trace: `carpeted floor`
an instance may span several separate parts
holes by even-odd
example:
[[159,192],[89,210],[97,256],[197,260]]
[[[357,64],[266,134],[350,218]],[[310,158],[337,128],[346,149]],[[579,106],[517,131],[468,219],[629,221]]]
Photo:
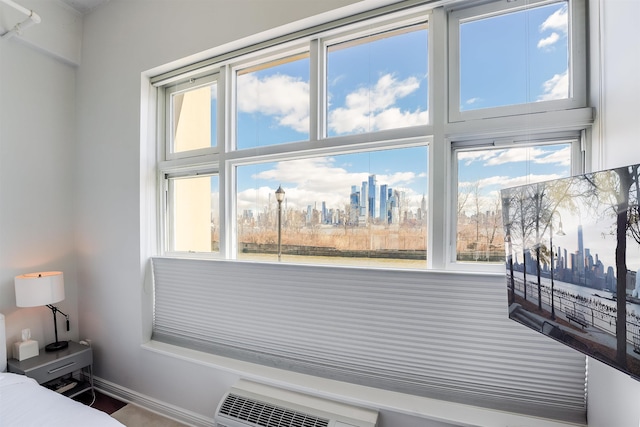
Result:
[[123,424],[128,427],[187,427],[187,425],[178,422],[164,417],[131,404],[127,404],[127,405],[111,414],[111,416]]

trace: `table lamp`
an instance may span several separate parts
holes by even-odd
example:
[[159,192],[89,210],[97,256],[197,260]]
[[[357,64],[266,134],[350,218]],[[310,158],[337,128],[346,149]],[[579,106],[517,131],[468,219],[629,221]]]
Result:
[[68,347],[68,341],[58,341],[58,335],[56,314],[59,312],[66,317],[67,332],[69,329],[69,316],[61,311],[53,304],[65,299],[63,273],[58,271],[50,271],[24,274],[15,277],[16,306],[21,307],[33,307],[46,305],[53,312],[55,335],[55,342],[45,346],[45,351],[56,351]]

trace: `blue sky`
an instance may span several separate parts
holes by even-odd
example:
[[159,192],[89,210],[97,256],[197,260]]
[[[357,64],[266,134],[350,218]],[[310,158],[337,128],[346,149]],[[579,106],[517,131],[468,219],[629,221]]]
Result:
[[[567,9],[565,2],[511,14],[467,22],[461,25],[461,109],[466,110],[568,97]],[[427,61],[428,29],[423,25],[390,37],[373,37],[354,43],[330,46],[327,60],[328,136],[345,135],[428,123]],[[378,175],[378,182],[407,192],[416,209],[427,188],[427,148],[418,148],[300,160],[239,167],[238,173],[238,210],[262,210],[279,184],[285,189],[289,207],[304,208],[309,204],[327,202],[328,207],[344,209],[352,185],[359,185],[370,174]],[[239,148],[257,147],[309,139],[309,58],[298,58],[238,75],[237,130]],[[523,184],[523,175],[530,174],[530,181],[551,179],[569,175],[569,151],[566,145],[535,148],[461,153],[459,160],[461,190],[478,183],[485,196],[495,195],[501,186]]]
[[461,73],[460,106],[464,110],[511,105],[550,99],[564,98],[568,97],[568,71],[567,4],[561,3],[536,8],[529,11],[477,20],[461,24],[460,32],[461,46]]

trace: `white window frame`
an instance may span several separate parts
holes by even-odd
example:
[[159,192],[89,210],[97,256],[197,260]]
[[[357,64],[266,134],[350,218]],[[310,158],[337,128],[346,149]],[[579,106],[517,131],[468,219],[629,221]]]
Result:
[[571,156],[570,175],[580,174],[584,169],[585,148],[584,139],[584,132],[575,130],[536,134],[534,139],[526,135],[517,135],[503,136],[499,138],[478,140],[460,140],[451,142],[451,203],[449,207],[452,219],[449,229],[449,237],[451,242],[449,257],[451,266],[455,265],[455,269],[465,271],[491,271],[497,266],[501,271],[505,263],[485,263],[462,261],[457,261],[457,232],[458,218],[456,217],[458,196],[458,170],[457,153],[477,150],[488,150],[493,149],[531,147],[559,144],[571,141]]
[[[451,111],[458,108],[458,98],[450,94],[458,86],[457,51],[452,39],[457,40],[459,22],[481,13],[485,14],[514,9],[512,3],[494,2],[463,8],[459,1],[450,6],[432,8],[425,4],[376,14],[372,11],[364,14],[367,19],[344,20],[334,26],[322,26],[318,32],[313,29],[301,36],[269,41],[204,61],[201,65],[186,66],[182,74],[176,71],[157,77],[155,84],[160,87],[159,104],[166,102],[173,91],[189,89],[216,79],[218,86],[217,147],[178,153],[162,152],[158,168],[160,188],[167,187],[162,183],[164,174],[184,170],[205,169],[215,163],[219,174],[221,237],[219,254],[196,254],[203,257],[236,259],[236,229],[235,168],[242,164],[362,151],[420,145],[429,145],[428,237],[427,248],[427,269],[470,270],[488,272],[499,272],[497,266],[456,262],[455,245],[456,218],[451,203],[437,203],[433,200],[455,200],[457,187],[454,148],[462,141],[491,141],[505,138],[538,139],[550,133],[567,131],[578,132],[588,131],[593,120],[593,110],[585,106],[586,100],[584,25],[577,17],[584,16],[584,0],[569,0],[571,10],[570,31],[574,28],[571,47],[571,63],[574,75],[572,99],[534,103],[508,108],[509,114],[501,117],[500,108],[463,112],[464,121],[451,120]],[[428,96],[429,123],[424,125],[343,136],[326,137],[326,53],[329,46],[347,40],[426,22],[429,33],[428,58],[429,63]],[[235,150],[236,128],[235,80],[238,70],[306,52],[310,55],[310,125],[309,140],[285,143]],[[162,255],[181,256],[167,250],[165,231],[162,241]],[[160,206],[167,206],[167,192],[160,191]],[[168,215],[160,215],[162,227],[166,232]],[[584,172],[583,162],[571,169],[573,173]],[[166,116],[165,132],[170,135],[171,119]],[[534,0],[531,5],[538,6],[550,0]],[[534,122],[530,117],[533,110],[538,111]],[[484,120],[471,120],[480,117]]]
[[[312,61],[313,55],[310,44],[310,40],[295,40],[284,45],[279,45],[271,49],[266,49],[258,55],[252,54],[241,58],[228,64],[226,68],[230,85],[227,91],[231,95],[226,107],[227,121],[228,125],[226,143],[226,152],[236,151],[247,152],[250,150],[261,150],[272,146],[262,146],[237,149],[237,114],[238,114],[236,102],[237,96],[237,78],[238,74],[247,69],[264,65],[280,60],[282,60],[306,53],[309,53],[309,60]],[[310,108],[310,115],[312,118],[313,107],[317,102],[314,98],[314,91],[311,89],[309,98]],[[291,141],[271,145],[275,146],[305,141]],[[312,123],[310,123],[309,136],[311,141],[313,132]],[[315,74],[311,68],[310,73],[310,80],[313,80]]]
[[473,7],[450,10],[448,35],[449,39],[449,118],[450,122],[456,122],[506,116],[564,110],[576,108],[582,108],[587,106],[586,37],[586,13],[584,0],[568,0],[569,23],[568,30],[570,43],[569,48],[569,97],[565,99],[544,101],[479,109],[462,112],[460,102],[460,25],[465,22],[472,21],[478,18],[484,18],[533,8],[555,3],[555,0],[529,0],[523,6],[522,2],[493,2]]
[[[216,83],[217,93],[217,99],[220,100],[221,91],[219,79],[219,72],[198,77],[192,77],[185,81],[166,87],[165,91],[166,103],[165,133],[164,156],[165,160],[173,160],[219,153],[220,140],[216,135],[216,146],[186,151],[174,152],[174,131],[173,127],[174,119],[174,114],[171,101],[173,96],[201,88]],[[220,108],[219,102],[217,107]]]

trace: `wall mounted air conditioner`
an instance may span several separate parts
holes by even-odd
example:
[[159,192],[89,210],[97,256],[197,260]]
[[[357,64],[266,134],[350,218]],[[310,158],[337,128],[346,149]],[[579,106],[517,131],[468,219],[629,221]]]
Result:
[[225,395],[218,406],[214,419],[216,427],[377,427],[378,411],[353,406],[304,394],[252,382],[245,380],[239,380]]

